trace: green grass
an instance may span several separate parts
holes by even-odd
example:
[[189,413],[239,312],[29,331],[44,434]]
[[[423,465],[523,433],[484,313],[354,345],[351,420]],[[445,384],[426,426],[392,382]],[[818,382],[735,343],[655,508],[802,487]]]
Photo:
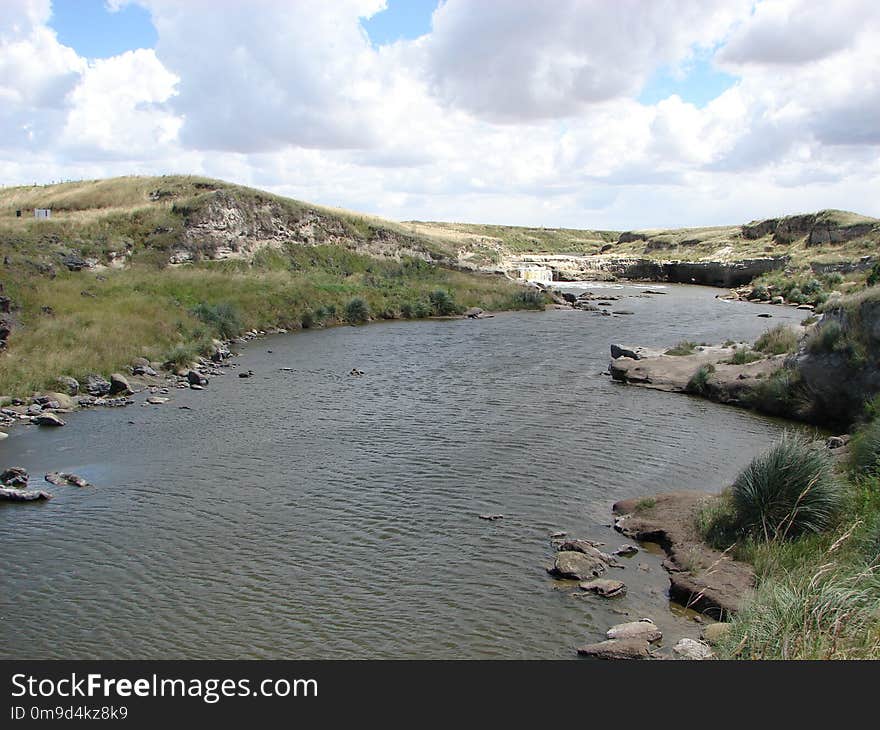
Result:
[[795,351],[797,347],[798,337],[797,332],[789,326],[785,325],[778,325],[763,333],[754,344],[754,350],[769,355],[776,355],[790,353]]
[[715,372],[715,366],[711,364],[707,364],[699,367],[687,384],[686,388],[686,392],[698,395],[703,395],[707,392],[708,382],[711,374]]
[[[208,263],[161,270],[141,264],[122,271],[60,273],[53,279],[35,274],[9,281],[5,291],[20,307],[16,314],[21,321],[11,335],[7,352],[0,356],[0,395],[26,395],[52,387],[57,377],[64,375],[79,378],[91,372],[106,373],[121,369],[137,356],[162,361],[190,359],[209,348],[211,339],[251,329],[266,329],[277,326],[295,330],[302,326],[304,316],[311,325],[337,323],[350,300],[361,297],[370,312],[400,316],[406,308],[416,317],[431,315],[430,294],[440,288],[453,294],[457,307],[478,306],[488,311],[544,306],[531,293],[501,278],[449,270],[416,260],[381,261],[334,246],[309,248],[291,246],[288,253],[282,252],[283,267],[274,259],[260,267],[239,261]],[[51,315],[41,310],[51,305]]]
[[787,432],[771,449],[754,459],[738,476],[730,490],[736,529],[744,535],[762,538],[766,541],[792,539],[806,533],[820,533],[830,524],[842,506],[842,493],[825,450],[816,449],[804,438]]
[[728,364],[743,365],[763,359],[765,357],[762,353],[753,351],[747,347],[742,347],[736,349],[732,357],[726,361]]
[[691,341],[683,340],[672,348],[666,350],[664,354],[674,356],[685,356],[693,354],[697,345],[697,343]]
[[[857,470],[836,477],[838,484],[834,489],[834,510],[820,509],[818,523],[815,513],[808,515],[811,527],[794,533],[778,526],[791,523],[785,509],[769,503],[769,511],[778,511],[778,517],[768,520],[769,527],[744,532],[734,487],[706,504],[696,517],[696,528],[709,544],[753,565],[758,579],[756,594],[732,620],[731,630],[716,649],[722,658],[761,659],[880,659],[880,481],[877,474]],[[790,438],[782,449],[789,452],[783,460],[772,450],[757,460],[760,469],[776,475],[775,480],[791,481],[796,477],[808,486],[797,493],[795,500],[781,500],[805,504],[800,494],[820,481],[808,475],[812,472],[826,472],[826,466],[818,463],[806,445],[797,446]],[[877,424],[867,424],[857,438],[878,428]]]

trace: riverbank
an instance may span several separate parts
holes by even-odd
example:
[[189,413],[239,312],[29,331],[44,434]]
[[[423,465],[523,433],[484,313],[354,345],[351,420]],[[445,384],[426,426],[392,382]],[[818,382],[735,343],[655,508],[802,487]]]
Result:
[[671,597],[730,621],[717,643],[722,657],[763,659],[880,658],[880,545],[877,540],[880,517],[880,423],[877,402],[880,385],[876,364],[880,341],[880,291],[875,287],[829,302],[817,320],[803,327],[793,343],[778,329],[761,338],[787,352],[771,356],[759,345],[698,346],[687,341],[663,352],[614,345],[610,370],[616,381],[672,392],[686,393],[823,425],[832,424],[849,431],[817,443],[786,436],[748,466],[720,495],[689,493],[653,495],[615,503],[615,528],[634,539],[658,542],[667,554]]

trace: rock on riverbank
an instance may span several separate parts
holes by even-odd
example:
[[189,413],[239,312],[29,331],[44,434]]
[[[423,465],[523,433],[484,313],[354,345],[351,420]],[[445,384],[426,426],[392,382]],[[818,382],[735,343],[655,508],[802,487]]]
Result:
[[752,597],[756,576],[750,566],[706,545],[697,532],[695,520],[698,511],[707,501],[715,499],[714,495],[692,492],[676,492],[645,499],[628,499],[614,503],[615,529],[633,539],[658,543],[668,555],[663,565],[670,574],[670,596],[684,605],[718,619],[737,611]]

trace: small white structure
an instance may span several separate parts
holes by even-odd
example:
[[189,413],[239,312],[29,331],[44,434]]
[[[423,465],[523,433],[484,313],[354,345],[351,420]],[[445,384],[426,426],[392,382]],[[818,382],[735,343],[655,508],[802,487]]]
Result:
[[549,267],[538,264],[525,263],[516,267],[516,277],[521,280],[529,282],[534,282],[546,285],[552,284],[553,278],[553,270]]
[[51,209],[47,209],[35,208],[34,211],[34,217],[37,219],[47,219],[51,218]]

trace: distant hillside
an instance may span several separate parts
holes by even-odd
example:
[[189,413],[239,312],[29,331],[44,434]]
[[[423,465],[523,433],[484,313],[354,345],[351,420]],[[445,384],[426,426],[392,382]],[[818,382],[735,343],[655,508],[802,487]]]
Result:
[[412,221],[407,223],[414,231],[436,238],[443,237],[461,247],[484,253],[485,258],[497,260],[501,255],[556,254],[601,255],[622,258],[643,258],[657,260],[702,261],[731,261],[773,256],[788,256],[796,266],[810,262],[853,261],[861,257],[876,254],[880,238],[880,220],[844,211],[825,210],[819,212],[750,222],[744,225],[692,228],[621,231],[515,227],[511,226]]
[[[468,268],[504,268],[508,260],[535,254],[569,254],[633,259],[728,262],[747,259],[787,256],[795,267],[812,262],[854,261],[875,254],[880,240],[880,220],[836,210],[763,220],[735,226],[628,231],[588,230],[420,221],[401,222],[319,206],[216,180],[191,176],[132,177],[0,189],[0,240],[6,247],[49,263],[71,254],[115,267],[138,261],[182,263],[198,260],[250,259],[265,249],[278,249],[290,243],[309,245],[330,244],[375,257],[399,260],[403,255]],[[51,221],[34,221],[33,208],[52,208]]]

